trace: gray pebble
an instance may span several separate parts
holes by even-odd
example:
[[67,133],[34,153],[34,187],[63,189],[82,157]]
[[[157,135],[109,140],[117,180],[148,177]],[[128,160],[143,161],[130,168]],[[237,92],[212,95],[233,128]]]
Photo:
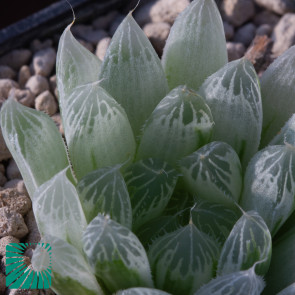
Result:
[[53,41],[50,39],[46,39],[46,40],[42,42],[38,39],[35,39],[31,42],[30,47],[31,51],[35,53],[36,52],[46,48],[53,47]]
[[22,177],[16,163],[14,159],[11,159],[10,158],[9,163],[6,169],[6,174],[9,180],[14,179],[16,178],[21,179]]
[[0,97],[6,99],[8,98],[10,91],[13,88],[17,88],[19,87],[18,83],[11,79],[0,79]]
[[225,18],[231,23],[235,26],[239,26],[243,24],[247,21],[254,17],[255,13],[255,9],[254,4],[252,0],[224,0],[222,4],[222,8]]
[[98,42],[95,53],[98,58],[102,61],[103,60],[107,50],[111,41],[111,39],[110,37],[106,37],[104,38]]
[[49,47],[36,52],[33,57],[33,65],[34,73],[37,74],[42,75],[46,77],[50,75],[55,65],[56,59],[56,50],[51,47]]
[[264,25],[262,24],[267,24],[273,27],[279,22],[280,18],[280,17],[273,13],[269,11],[265,10],[263,10],[263,11],[255,15],[254,20],[253,18],[253,23],[257,26]]
[[119,12],[114,10],[105,15],[99,17],[95,19],[94,20],[92,23],[93,28],[96,30],[108,30],[111,24],[118,14],[118,13]]
[[3,65],[0,65],[0,79],[14,79],[16,75],[16,73],[11,67]]
[[50,116],[56,113],[58,107],[56,101],[54,97],[50,92],[48,89],[40,94],[35,98],[35,108],[40,111],[42,111],[46,113]]
[[234,39],[234,41],[238,43],[243,43],[247,48],[255,37],[256,29],[255,25],[253,23],[249,23],[239,28],[235,34]]
[[165,22],[170,24],[171,25],[173,24],[176,18],[179,14],[181,12],[190,4],[190,0],[159,0],[152,6],[150,12],[149,11],[151,21],[154,22]]
[[156,1],[157,0],[152,0],[154,1],[150,1],[142,5],[139,5],[137,9],[135,10],[134,14],[134,18],[139,25],[139,26],[143,26],[146,24],[151,22],[150,13],[150,11],[153,5],[155,5]]
[[23,216],[27,214],[32,207],[32,204],[30,198],[25,194],[20,193],[17,189],[18,188],[8,188],[1,191],[0,192],[0,206],[2,207],[6,207],[22,215]]
[[12,51],[0,57],[0,65],[6,65],[12,68],[17,71],[19,70],[21,66],[28,63],[32,55],[31,51],[27,49],[15,49],[17,50],[12,50]]
[[259,36],[265,35],[270,36],[273,30],[273,27],[268,24],[264,24],[260,26],[259,26],[256,31],[256,35],[261,35]]
[[28,231],[28,229],[21,214],[9,209],[8,207],[3,207],[1,208],[0,209],[0,237],[8,236],[12,236],[17,238],[20,239],[27,235]]
[[12,90],[11,88],[9,95],[15,94],[14,95],[14,97],[17,101],[25,106],[30,107],[32,107],[34,104],[35,97],[29,89],[19,89],[13,88]]
[[261,6],[265,8],[278,14],[282,15],[289,12],[295,12],[295,1],[293,0],[255,0],[256,3]]
[[290,47],[295,44],[295,14],[293,13],[287,13],[281,18],[279,22],[274,29],[272,37],[274,41],[273,50],[273,52],[275,56],[279,56],[280,55]]
[[170,30],[170,25],[167,23],[163,22],[159,22],[157,23],[150,23],[145,25],[143,29],[144,32],[147,36],[152,44],[159,55],[162,55],[163,49],[165,45],[167,37],[168,37]]
[[59,113],[55,114],[52,116],[51,117],[55,123],[59,131],[63,136],[64,134],[64,129],[63,129],[61,117]]
[[30,77],[25,86],[27,88],[36,96],[43,92],[47,90],[49,90],[49,85],[48,81],[44,76],[38,75],[34,75]]
[[233,38],[234,34],[234,27],[230,24],[229,23],[224,21],[223,23],[225,35],[226,40],[231,40]]
[[21,88],[24,88],[26,83],[27,83],[27,82],[32,75],[31,74],[30,67],[26,65],[23,65],[20,69],[18,75],[18,82]]
[[227,42],[226,44],[227,48],[228,56],[229,61],[232,61],[240,58],[243,57],[246,51],[246,50],[245,46],[241,43]]
[[10,151],[8,149],[4,140],[2,133],[2,129],[0,127],[0,161],[10,159],[11,157]]

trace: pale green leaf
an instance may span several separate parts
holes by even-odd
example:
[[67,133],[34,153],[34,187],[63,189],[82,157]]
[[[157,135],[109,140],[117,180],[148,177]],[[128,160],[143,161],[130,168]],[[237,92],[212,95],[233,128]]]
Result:
[[215,72],[225,64],[227,63],[227,52],[223,26],[220,14],[214,0],[195,0],[178,16],[172,27],[164,49],[162,61],[170,89],[172,89],[179,85],[186,85],[196,90],[198,90],[201,85],[207,77]]
[[242,270],[246,270],[256,264],[256,274],[264,275],[267,271],[270,263],[272,248],[272,238],[267,226],[262,218],[254,211],[250,211],[248,212],[244,212],[241,218],[236,222],[223,246],[219,259],[217,271],[217,275],[224,275]]
[[170,294],[163,291],[155,289],[145,288],[132,288],[130,289],[129,289],[117,292],[116,295],[168,295]]
[[41,236],[46,235],[53,235],[70,243],[81,251],[83,247],[82,242],[82,235],[87,225],[86,219],[75,188],[66,175],[67,169],[65,169],[58,173],[51,179],[39,187],[34,194],[33,203],[33,209],[36,220]]
[[257,153],[250,162],[245,174],[243,194],[242,193],[241,205],[245,211],[256,210],[266,223],[273,236],[295,209],[295,152],[294,147],[288,145],[286,146],[279,145],[277,146],[269,146]]
[[253,65],[244,58],[242,59],[233,61],[227,64],[222,68],[207,79],[200,89],[200,95],[205,98],[206,103],[209,105],[215,124],[213,132],[212,140],[223,141],[231,145],[235,150],[239,156],[244,169],[253,155],[257,152],[260,141],[260,137],[262,125],[262,106],[259,82]]
[[[75,247],[60,239],[54,236],[47,235],[41,239],[40,243],[49,243],[51,247],[52,283],[51,287],[58,295],[71,295],[75,294],[84,295],[105,295],[97,282],[95,277],[90,267],[83,256]],[[32,263],[34,270],[39,271],[43,270],[44,268],[43,262],[48,260],[48,254],[45,252],[43,247],[37,246],[33,253]]]
[[241,271],[221,276],[219,276],[211,281],[200,289],[193,295],[254,295],[260,295],[265,285],[264,281],[263,281],[262,277],[256,275],[254,267],[253,267],[245,271]]
[[57,84],[59,95],[59,101],[62,112],[63,112],[65,106],[68,102],[70,93],[78,86],[97,81],[101,65],[101,61],[74,38],[70,30],[72,24],[70,24],[64,31],[60,38],[57,53],[56,70]]
[[225,205],[220,203],[210,203],[205,201],[201,201],[196,204],[191,210],[191,217],[193,222],[199,230],[207,234],[212,237],[222,245],[230,233],[234,225],[239,218],[241,214],[236,210],[229,208]]
[[153,275],[154,275],[156,287],[176,295],[191,295],[199,288],[213,277],[214,269],[219,253],[219,248],[215,241],[205,234],[200,231],[190,222],[187,226],[181,228],[171,233],[169,233],[157,239],[151,246],[148,252],[148,256],[150,261]]
[[180,170],[183,176],[184,181],[191,192],[196,194],[198,198],[201,198],[207,201],[225,204],[225,205],[233,207],[235,202],[238,202],[242,188],[242,172],[240,160],[235,151],[227,144],[223,142],[211,142],[190,155],[180,160]]
[[154,241],[158,238],[168,233],[172,232],[176,230],[182,225],[183,216],[182,215],[183,212],[179,211],[179,213],[172,216],[161,216],[157,217],[146,223],[141,227],[140,227],[136,233],[139,239],[145,248],[148,249],[149,247],[152,243]]
[[135,135],[139,135],[140,130],[145,121],[150,115],[156,106],[167,93],[168,89],[166,78],[160,60],[148,39],[129,13],[118,28],[113,37],[104,59],[99,77],[102,81],[101,84],[117,101],[124,108],[126,112]]
[[181,158],[193,152],[201,146],[208,143],[212,133],[213,124],[213,119],[209,108],[203,99],[195,92],[185,86],[178,86],[169,93],[157,106],[145,124],[137,154],[137,159],[142,159],[151,157],[161,159],[173,165]]
[[69,102],[63,114],[65,135],[67,142],[70,156],[74,171],[78,180],[90,172],[103,167],[124,163],[132,160],[135,152],[135,142],[131,127],[126,114],[122,107],[102,88],[97,84],[93,83],[78,87],[73,91],[69,98]]
[[3,106],[1,112],[1,124],[3,136],[8,147],[21,173],[30,196],[32,198],[35,191],[39,186],[53,177],[57,173],[69,165],[67,158],[65,146],[61,136],[53,120],[44,113],[32,109],[19,104],[10,97]]
[[159,160],[154,159],[150,159],[142,160],[131,165],[125,170],[124,175],[130,197],[132,207],[133,219],[133,228],[136,229],[146,222],[160,215],[164,210],[170,199],[176,184],[178,176],[178,172],[168,164]]
[[132,226],[132,211],[128,191],[123,177],[120,171],[120,165],[118,165],[113,167],[96,170],[88,174],[78,183],[77,188],[78,194],[88,222],[90,222],[98,213],[107,214],[115,221],[129,228]]
[[88,258],[90,264],[94,270],[96,275],[108,289],[111,292],[132,287],[153,287],[149,264],[146,253],[142,245],[138,239],[129,229],[110,219],[109,217],[98,214],[88,226],[83,236],[84,250]]
[[[262,293],[265,295],[273,295],[287,287],[291,284],[294,284],[295,280],[295,229],[294,227],[278,240],[274,242],[273,247],[273,252],[270,267],[268,272],[265,278],[266,282],[266,287],[265,292]],[[292,295],[295,293],[289,293]],[[295,289],[293,285],[293,290]]]
[[295,45],[286,51],[271,64],[261,77],[261,88],[263,108],[263,126],[261,140],[261,146],[263,147],[268,144],[271,139],[278,133],[285,123],[295,111],[295,86],[294,88],[295,80],[295,76],[294,72],[295,64]]
[[290,118],[285,124],[278,134],[270,141],[269,145],[283,145],[286,143],[295,146],[295,114],[293,114]]

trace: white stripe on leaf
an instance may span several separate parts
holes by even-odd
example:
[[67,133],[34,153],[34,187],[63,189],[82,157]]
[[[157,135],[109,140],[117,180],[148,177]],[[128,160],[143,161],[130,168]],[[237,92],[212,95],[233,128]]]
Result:
[[131,127],[126,114],[122,107],[102,88],[96,83],[92,83],[83,86],[77,87],[72,93],[63,115],[65,135],[73,168],[78,179],[79,180],[88,173],[103,167],[124,163],[132,160],[135,152],[135,142]]
[[60,38],[57,55],[56,73],[59,96],[59,101],[61,109],[61,113],[63,113],[65,106],[68,102],[71,92],[77,87],[89,83],[97,81],[101,65],[101,61],[74,38],[70,30],[72,24],[70,24],[64,31]]
[[224,141],[233,147],[239,156],[244,169],[253,155],[257,152],[260,140],[260,136],[262,127],[262,106],[259,82],[253,65],[247,59],[240,59],[229,63],[208,78],[204,83],[200,89],[200,95],[205,98],[206,102],[210,107],[215,124],[214,126],[212,140]]
[[128,191],[123,177],[119,170],[120,165],[108,168],[103,168],[92,172],[83,177],[77,186],[78,194],[88,222],[90,222],[98,213],[107,214],[115,221],[129,228],[132,226],[132,211]]
[[201,198],[207,201],[212,202],[221,203],[227,206],[234,207],[234,202],[238,202],[242,188],[242,172],[240,160],[233,148],[224,142],[211,142],[190,155],[179,161],[180,168],[184,181],[191,192],[196,194],[197,198]]
[[14,101],[11,96],[3,106],[1,112],[1,124],[3,136],[8,147],[23,177],[26,187],[31,198],[38,187],[50,179],[57,173],[69,165],[67,158],[65,146],[61,136],[52,119],[44,113],[24,106]]
[[270,263],[272,248],[272,238],[267,226],[262,218],[258,213],[254,211],[244,212],[241,218],[236,222],[223,246],[219,259],[217,271],[217,275],[224,275],[242,270],[246,270],[256,264],[256,273],[263,276],[267,271]]
[[157,239],[151,246],[148,252],[148,255],[155,280],[156,287],[176,295],[181,295],[185,294],[190,295],[194,293],[200,286],[209,281],[213,277],[214,269],[219,253],[219,248],[215,241],[207,235],[198,230],[191,222],[186,226],[181,228],[171,233],[169,233]]
[[295,201],[294,197],[295,193],[295,181],[294,177],[295,173],[295,152],[292,146],[286,146],[278,145],[276,146],[269,146],[259,152],[253,157],[248,166],[245,174],[244,183],[244,187],[241,201],[241,205],[245,211],[254,210],[258,212],[259,214],[265,221],[273,236],[295,209]]
[[173,165],[181,158],[191,153],[201,146],[209,142],[212,132],[213,124],[213,120],[210,109],[203,99],[195,92],[185,86],[178,86],[169,93],[166,97],[162,99],[144,125],[143,132],[137,154],[137,159],[143,159],[151,157],[161,159]]
[[170,90],[179,85],[185,85],[197,91],[206,78],[227,63],[227,52],[223,26],[220,14],[214,0],[195,0],[177,17],[172,27],[164,49],[162,60]]
[[168,91],[167,83],[163,69],[160,60],[150,42],[141,29],[134,20],[130,12],[118,28],[112,39],[103,62],[99,78],[102,79],[101,86],[109,92],[125,110],[127,114],[135,136],[139,135],[140,129],[155,107]]
[[33,208],[38,228],[42,236],[45,235],[53,235],[70,243],[82,252],[83,245],[82,244],[82,235],[87,225],[86,219],[76,190],[74,186],[67,177],[67,168],[56,174],[52,179],[51,179],[39,187],[34,194],[33,203]]
[[142,245],[138,239],[129,229],[110,219],[109,217],[98,214],[91,222],[88,226],[83,236],[84,250],[89,262],[98,278],[103,281],[104,284],[110,292],[114,292],[123,289],[140,286],[143,287],[153,287],[149,264],[146,253]]
[[147,159],[134,163],[127,168],[124,173],[124,177],[126,182],[130,197],[132,207],[133,219],[133,229],[136,230],[143,224],[151,219],[159,216],[163,212],[169,201],[174,190],[178,177],[177,171],[168,164],[159,160],[153,159]]
[[[103,295],[104,293],[98,283],[89,265],[83,256],[74,246],[67,243],[67,242],[52,235],[46,235],[41,239],[40,243],[49,243],[51,248],[51,255],[52,277],[51,275],[52,283],[51,287],[57,294],[70,295],[74,294],[93,295]],[[32,263],[34,270],[38,270],[43,267],[42,263],[48,254],[45,252],[43,247],[37,246],[33,253]]]

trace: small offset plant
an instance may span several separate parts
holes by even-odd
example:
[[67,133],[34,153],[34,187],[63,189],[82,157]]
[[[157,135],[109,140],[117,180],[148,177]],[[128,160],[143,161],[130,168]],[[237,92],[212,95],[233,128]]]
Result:
[[[222,22],[214,0],[194,0],[177,18],[171,30],[161,62],[148,39],[129,13],[116,31],[103,62],[78,43],[70,32],[70,24],[61,36],[57,58],[57,79],[60,109],[65,133],[64,142],[52,120],[44,113],[22,106],[10,97],[1,110],[1,125],[5,140],[21,172],[31,198],[36,219],[43,242],[49,242],[52,248],[52,290],[61,295],[83,294],[152,295],[223,295],[294,294],[295,282],[295,47],[290,48],[271,65],[259,80],[251,63],[245,58],[228,63]],[[41,248],[37,248],[32,259],[34,270],[46,268],[46,257]]]

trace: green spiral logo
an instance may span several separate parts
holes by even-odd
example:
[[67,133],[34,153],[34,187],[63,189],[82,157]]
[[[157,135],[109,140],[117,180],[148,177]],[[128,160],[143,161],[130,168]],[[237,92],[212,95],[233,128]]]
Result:
[[[52,272],[51,259],[51,248],[50,244],[46,243],[11,243],[6,246],[6,287],[13,289],[46,289],[50,288],[51,284],[51,276]],[[23,255],[26,249],[32,245],[38,245],[44,249],[48,254],[49,262],[45,269],[41,271],[35,271],[25,263]]]

